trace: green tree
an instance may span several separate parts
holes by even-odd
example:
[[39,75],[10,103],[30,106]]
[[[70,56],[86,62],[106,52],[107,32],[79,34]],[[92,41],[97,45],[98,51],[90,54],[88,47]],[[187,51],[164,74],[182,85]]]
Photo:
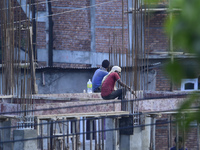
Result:
[[[175,8],[181,10],[178,12],[173,12],[171,17],[167,19],[165,24],[165,28],[170,38],[171,34],[172,35],[174,47],[178,47],[186,53],[188,53],[193,54],[194,58],[194,63],[191,65],[185,65],[183,62],[175,61],[170,62],[166,67],[166,70],[169,76],[170,76],[174,83],[180,83],[182,78],[186,78],[197,77],[198,73],[199,73],[200,59],[200,22],[199,18],[200,10],[200,0],[170,0],[170,6],[169,10],[171,10]],[[192,121],[196,121],[200,122],[200,116],[199,99],[200,97],[199,92],[194,92],[193,95],[188,98],[181,106],[179,110],[179,114],[178,114],[176,119],[181,120],[182,113],[187,109],[191,108],[192,106],[196,106],[196,111],[192,113],[187,113],[184,120],[186,127],[189,127],[189,125]]]

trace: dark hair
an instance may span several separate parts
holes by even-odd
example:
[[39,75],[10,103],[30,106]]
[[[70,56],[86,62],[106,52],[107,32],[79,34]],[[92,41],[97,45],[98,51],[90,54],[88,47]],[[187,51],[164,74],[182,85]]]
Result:
[[[179,135],[178,142],[182,142],[182,137],[181,138]],[[174,142],[176,143],[176,138],[175,136]]]
[[102,65],[102,67],[107,68],[108,68],[110,63],[109,62],[108,60],[103,60]]

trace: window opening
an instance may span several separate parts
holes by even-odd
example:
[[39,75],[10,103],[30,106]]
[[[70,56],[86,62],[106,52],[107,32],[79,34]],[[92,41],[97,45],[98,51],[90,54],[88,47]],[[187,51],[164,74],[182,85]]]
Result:
[[197,87],[199,86],[200,88],[200,85],[198,79],[199,78],[196,78],[192,79],[182,79],[181,84],[181,91],[192,91],[200,89]]

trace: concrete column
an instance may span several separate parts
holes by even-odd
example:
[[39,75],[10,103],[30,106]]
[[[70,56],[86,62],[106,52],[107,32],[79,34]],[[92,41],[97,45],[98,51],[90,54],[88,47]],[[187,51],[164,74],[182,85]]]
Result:
[[[11,136],[11,128],[7,128],[2,130],[1,131],[1,142],[6,141],[10,141],[11,139],[10,140]],[[2,144],[0,148],[2,148],[4,150],[12,150],[12,148],[13,144],[11,143],[5,143],[3,144]],[[11,125],[11,120],[9,119],[7,120],[6,120],[2,122],[1,123],[1,127],[4,127],[2,128],[6,127],[10,127]]]
[[[149,150],[150,148],[150,137],[151,137],[150,133],[151,127],[149,126],[145,126],[143,130],[142,128],[141,134],[142,134],[141,138],[142,138],[141,142],[142,140],[141,150]],[[151,118],[147,116],[144,116],[144,119],[146,121],[141,124],[151,124]]]
[[117,132],[118,131],[114,130],[111,129],[115,129],[115,119],[111,118],[107,118],[106,121],[106,130],[112,130],[110,131],[106,131],[106,144],[105,142],[106,146],[106,150],[117,150]]
[[131,149],[130,140],[130,135],[120,135],[120,148],[118,149],[123,150],[131,150],[130,147]]
[[96,0],[90,0],[90,6],[92,6],[90,9],[90,15],[91,23],[90,21],[91,25],[91,49],[90,58],[90,62],[92,65],[92,67],[96,67],[96,59],[93,58],[97,56],[95,54],[96,52],[96,44],[95,40],[96,26],[95,28],[96,24],[96,20],[95,16],[96,18],[95,12],[95,8],[94,6],[96,2]]
[[[18,141],[14,142],[13,150],[36,150],[37,148],[37,140],[35,139],[36,140],[32,140]],[[18,140],[27,139],[37,138],[37,131],[35,130],[14,130],[13,133],[14,140]]]
[[156,124],[155,126],[156,122],[156,115],[151,115],[152,119],[151,120],[151,125],[152,123],[151,128],[151,146],[152,150],[155,150],[155,136]]
[[[133,135],[129,135],[121,134],[120,137],[120,145],[119,150],[148,150],[150,146],[150,128],[151,130],[150,126],[146,126],[144,127],[140,127],[134,128],[134,132],[133,132],[134,134]],[[149,117],[144,116],[143,118],[140,118],[144,120],[141,120],[142,124],[150,124],[151,122],[151,118]]]
[[[133,132],[134,128],[132,128],[133,124],[133,116],[128,116],[130,117],[122,117],[119,121],[119,128],[121,128],[120,133],[120,145],[119,143],[120,150],[130,150],[131,146],[131,136],[134,132],[134,130]],[[126,127],[130,127],[131,125],[131,128],[127,128],[126,130]]]

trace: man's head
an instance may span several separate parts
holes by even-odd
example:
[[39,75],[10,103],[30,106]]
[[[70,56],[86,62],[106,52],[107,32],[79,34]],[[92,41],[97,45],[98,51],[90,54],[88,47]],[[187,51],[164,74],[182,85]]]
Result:
[[120,76],[121,70],[122,69],[118,66],[113,66],[111,70],[113,72],[117,72]]
[[108,68],[110,63],[109,62],[108,60],[103,60],[102,65],[102,67],[107,68]]

